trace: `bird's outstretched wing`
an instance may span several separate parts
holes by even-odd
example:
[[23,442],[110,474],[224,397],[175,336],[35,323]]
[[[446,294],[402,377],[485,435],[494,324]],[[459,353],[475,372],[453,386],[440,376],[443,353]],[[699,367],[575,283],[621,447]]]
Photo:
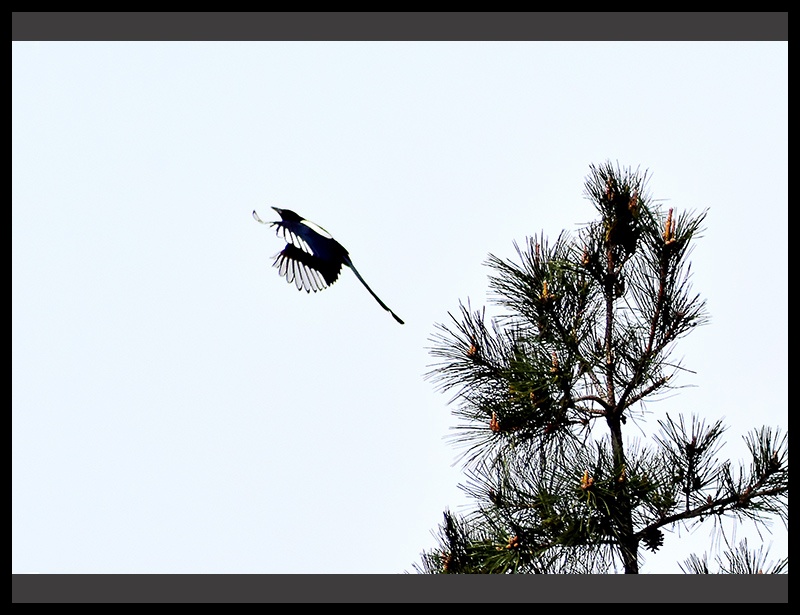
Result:
[[295,246],[308,254],[312,254],[314,253],[310,245],[287,224],[281,221],[269,222],[268,224],[275,229],[276,235],[281,238],[289,244]]
[[298,290],[312,291],[316,292],[328,287],[337,280],[341,269],[341,264],[324,260],[290,243],[286,245],[282,251],[276,255],[273,266],[277,268],[280,275],[286,278],[287,282],[294,283]]
[[297,222],[276,221],[272,222],[264,222],[254,210],[253,217],[260,223],[273,227],[279,237],[285,240],[287,244],[283,250],[276,255],[273,264],[278,270],[280,275],[286,278],[287,282],[294,283],[298,290],[305,290],[309,292],[316,292],[328,287],[337,280],[343,264],[334,260],[322,258],[316,254],[309,244],[296,230],[308,232],[304,229],[298,229]]

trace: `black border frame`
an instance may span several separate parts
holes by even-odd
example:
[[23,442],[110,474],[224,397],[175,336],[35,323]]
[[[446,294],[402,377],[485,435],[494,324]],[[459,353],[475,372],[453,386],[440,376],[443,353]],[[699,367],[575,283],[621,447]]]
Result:
[[196,40],[213,41],[229,40],[318,41],[420,41],[425,40],[448,41],[732,41],[788,41],[788,12],[413,12],[119,12],[12,12],[12,41],[48,40],[53,41],[81,40],[176,41]]
[[[397,41],[511,41],[788,41],[788,12],[667,12],[649,13],[483,12],[393,12],[389,13],[341,12],[176,13],[12,12],[12,41],[154,41],[221,40],[322,41],[382,40]],[[598,575],[591,576],[471,575],[218,575],[12,574],[12,603],[297,603],[374,603],[623,602],[788,603],[788,575]]]
[[538,603],[788,603],[788,574],[780,575],[409,575],[236,575],[12,575],[12,602],[39,603]]

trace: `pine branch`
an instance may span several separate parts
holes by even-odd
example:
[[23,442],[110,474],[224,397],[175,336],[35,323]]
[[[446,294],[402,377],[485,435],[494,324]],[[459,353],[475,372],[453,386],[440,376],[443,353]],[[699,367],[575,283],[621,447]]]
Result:
[[[682,365],[668,359],[675,341],[707,319],[704,300],[690,293],[691,266],[687,259],[705,214],[661,212],[644,192],[646,175],[607,164],[592,168],[585,189],[601,217],[583,228],[575,241],[565,232],[550,246],[543,236],[528,239],[524,250],[514,242],[518,263],[489,255],[486,262],[494,271],[489,280],[495,303],[508,312],[488,321],[485,312],[461,303],[446,325],[438,325],[430,351],[437,361],[426,375],[443,391],[453,392],[454,414],[464,421],[455,427],[454,441],[466,448],[463,458],[469,482],[461,487],[478,505],[463,519],[446,512],[440,535],[440,548],[422,555],[426,571],[466,573],[542,573],[639,572],[640,545],[655,552],[664,543],[664,527],[730,516],[766,524],[770,515],[777,514],[788,524],[788,449],[786,436],[763,429],[746,440],[752,454],[750,469],[733,475],[730,464],[716,459],[724,429],[720,421],[707,425],[693,417],[690,426],[666,416],[654,445],[639,450],[635,440],[622,438],[628,409],[671,386]],[[753,562],[738,556],[726,566],[732,572]],[[697,557],[690,565],[707,572],[709,566]],[[597,438],[601,417],[609,431]]]

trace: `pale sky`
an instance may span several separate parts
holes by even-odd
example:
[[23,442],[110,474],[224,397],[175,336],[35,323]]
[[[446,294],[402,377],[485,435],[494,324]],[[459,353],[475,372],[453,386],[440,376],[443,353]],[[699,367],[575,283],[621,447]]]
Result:
[[[706,298],[711,322],[678,344],[676,355],[689,370],[677,395],[648,407],[655,419],[681,412],[728,424],[725,457],[742,460],[744,434],[762,424],[787,429],[788,41],[775,42],[12,42],[12,572],[73,573],[403,573],[429,548],[445,507],[460,513],[469,502],[457,485],[465,479],[447,436],[456,422],[446,396],[424,379],[434,327],[469,298],[475,307],[488,303],[486,256],[514,257],[513,243],[543,231],[550,239],[593,219],[596,211],[582,193],[589,166],[609,160],[648,171],[650,194],[679,210],[709,210],[705,233],[692,254],[694,289]],[[291,209],[323,226],[344,245],[369,285],[407,324],[398,326],[346,269],[333,287],[314,295],[296,291],[270,265],[284,243],[250,214],[275,219],[271,206]],[[702,532],[667,536],[664,551],[648,556],[642,572],[679,573],[678,562],[711,546]],[[774,559],[788,555],[787,531],[779,524],[763,538]]]

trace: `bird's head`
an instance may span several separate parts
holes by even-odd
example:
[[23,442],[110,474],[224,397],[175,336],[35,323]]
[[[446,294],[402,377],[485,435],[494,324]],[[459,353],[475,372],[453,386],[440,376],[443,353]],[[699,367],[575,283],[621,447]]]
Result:
[[281,217],[282,220],[288,222],[302,222],[304,219],[298,214],[291,210],[272,207]]

